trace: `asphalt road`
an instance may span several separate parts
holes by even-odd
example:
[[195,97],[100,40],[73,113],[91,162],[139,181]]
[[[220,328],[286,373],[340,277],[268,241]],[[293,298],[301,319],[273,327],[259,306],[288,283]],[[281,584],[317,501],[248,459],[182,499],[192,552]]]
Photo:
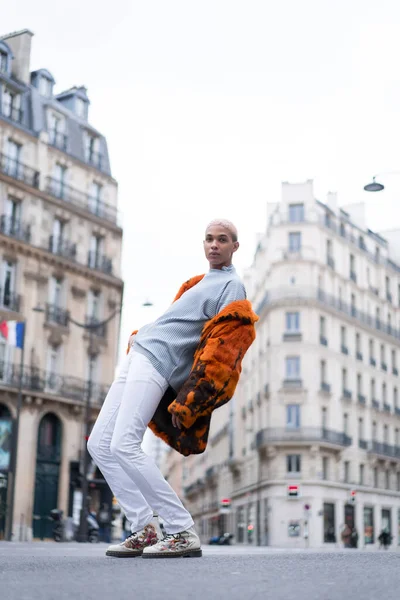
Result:
[[178,599],[220,600],[400,600],[400,552],[339,550],[322,552],[302,550],[290,551],[261,548],[219,547],[204,547],[202,558],[168,560],[164,559],[144,560],[140,558],[128,559],[116,559],[103,556],[106,545],[39,543],[25,544],[0,542],[0,600],[101,600],[105,599],[116,600],[162,600]]

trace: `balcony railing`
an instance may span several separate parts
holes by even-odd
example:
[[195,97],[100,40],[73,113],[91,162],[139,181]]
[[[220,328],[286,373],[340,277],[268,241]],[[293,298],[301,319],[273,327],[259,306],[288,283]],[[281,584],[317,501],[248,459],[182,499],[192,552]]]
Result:
[[370,365],[372,366],[376,366],[376,359],[372,357],[370,357]]
[[49,143],[55,147],[56,147],[64,151],[66,151],[68,138],[65,134],[52,129],[52,130],[49,131]]
[[387,364],[385,362],[381,362],[381,368],[383,371],[387,371]]
[[391,293],[389,292],[386,293],[386,298],[388,302],[392,303],[393,302],[393,298]]
[[321,391],[326,393],[330,393],[331,389],[331,385],[325,382],[321,382],[321,388],[320,386]]
[[62,181],[49,177],[48,176],[46,183],[46,192],[58,199],[68,202],[84,210],[113,223],[117,223],[117,210],[114,206],[109,205],[97,198],[95,198],[70,186]]
[[268,444],[280,442],[285,443],[305,443],[324,442],[328,444],[344,447],[350,446],[352,442],[352,438],[341,432],[318,427],[302,427],[297,429],[275,428],[267,428],[257,432],[255,441],[256,449]]
[[357,281],[357,277],[356,272],[352,271],[350,271],[350,279],[354,282],[356,283]]
[[368,446],[368,451],[374,454],[391,457],[400,459],[400,447],[394,446],[388,444],[375,441],[371,441]]
[[91,326],[91,330],[95,336],[102,337],[100,338],[105,338],[107,333],[107,331],[106,324],[103,324],[99,325],[100,321],[94,317],[90,316],[86,316],[85,320],[85,324],[89,326]]
[[[72,376],[56,374],[25,365],[22,372],[22,379],[23,389],[36,392],[48,393],[54,395],[78,401],[85,402],[88,391],[88,382],[84,380]],[[17,389],[19,384],[21,371],[19,366],[13,364],[0,361],[0,387],[3,386]],[[91,387],[91,399],[93,403],[100,406],[103,402],[109,389],[109,385],[93,383]]]
[[322,335],[320,335],[320,344],[326,346],[328,345],[328,341],[326,337]]
[[372,406],[375,410],[379,410],[380,406],[379,401],[375,399],[372,399],[372,403],[371,401]]
[[364,360],[363,359],[363,354],[361,352],[357,351],[356,354],[356,359],[360,361]]
[[385,403],[384,402],[383,407],[384,412],[390,413],[391,411],[391,406],[389,404]]
[[348,355],[349,351],[348,353],[348,347],[342,344],[341,347],[341,352],[346,355]]
[[88,267],[99,270],[107,274],[112,274],[112,260],[102,255],[95,252],[89,251],[88,254]]
[[102,169],[103,159],[103,157],[101,153],[93,151],[90,151],[90,152],[87,157],[87,162],[95,167],[100,170]]
[[17,123],[22,123],[23,117],[23,112],[21,108],[18,108],[13,106],[7,105],[3,105],[2,110],[1,112],[3,116]]
[[0,154],[0,171],[4,174],[15,179],[23,182],[30,186],[35,188],[39,188],[39,172],[29,167],[22,163],[18,160],[10,157],[4,154]]
[[398,416],[400,416],[400,407],[398,407],[396,406],[394,410],[395,414]]
[[23,225],[20,221],[13,218],[7,215],[2,214],[0,220],[0,232],[4,235],[6,235],[25,242],[30,243],[31,237],[31,229],[30,225]]
[[4,288],[0,288],[0,309],[4,309],[16,312],[20,312],[21,296],[14,292]]
[[49,241],[49,250],[50,252],[71,260],[75,260],[76,258],[77,246],[68,241],[56,236],[50,236]]
[[335,269],[335,262],[332,256],[328,255],[327,258],[327,264],[330,268]]
[[368,444],[367,440],[359,439],[359,448],[367,450],[366,449],[368,448]]
[[340,299],[327,293],[323,290],[319,288],[300,287],[292,286],[279,288],[267,291],[262,299],[256,307],[256,313],[260,314],[261,310],[266,306],[281,302],[289,302],[294,300],[317,301],[323,306],[331,308],[341,313],[353,318],[357,321],[373,329],[379,329],[379,331],[400,340],[400,331],[368,314],[356,308],[354,316],[351,312],[351,306]]
[[351,400],[352,398],[352,392],[350,390],[344,389],[342,391],[342,397],[347,400]]
[[67,327],[69,320],[69,311],[66,310],[56,305],[52,304],[46,304],[46,322],[55,324],[59,325],[63,327]]
[[398,376],[398,372],[399,373],[397,368],[395,367],[393,367],[392,370],[393,375]]
[[289,378],[283,380],[283,388],[286,389],[301,389],[302,387],[302,379],[296,378]]
[[364,395],[360,394],[359,393],[357,397],[358,399],[358,403],[362,405],[365,405],[366,403],[366,397]]

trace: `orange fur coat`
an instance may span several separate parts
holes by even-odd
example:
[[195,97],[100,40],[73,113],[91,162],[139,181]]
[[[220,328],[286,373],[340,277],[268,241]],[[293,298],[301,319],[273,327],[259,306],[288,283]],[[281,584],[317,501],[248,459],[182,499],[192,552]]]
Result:
[[[255,338],[255,323],[258,319],[248,300],[234,301],[203,326],[200,341],[195,353],[193,364],[189,377],[177,394],[170,387],[165,393],[149,425],[154,434],[162,439],[173,448],[185,456],[202,453],[206,449],[212,412],[232,398],[241,372],[241,364],[243,357]],[[175,297],[174,301],[203,278],[202,275],[194,277],[183,284]],[[176,415],[182,424],[182,429],[175,428],[172,424],[171,414]]]

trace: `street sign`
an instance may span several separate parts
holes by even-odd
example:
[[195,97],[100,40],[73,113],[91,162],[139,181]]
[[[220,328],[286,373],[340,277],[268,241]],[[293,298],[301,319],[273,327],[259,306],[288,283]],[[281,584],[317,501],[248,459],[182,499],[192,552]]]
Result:
[[287,488],[287,497],[290,498],[298,498],[300,495],[300,490],[298,485],[288,485]]

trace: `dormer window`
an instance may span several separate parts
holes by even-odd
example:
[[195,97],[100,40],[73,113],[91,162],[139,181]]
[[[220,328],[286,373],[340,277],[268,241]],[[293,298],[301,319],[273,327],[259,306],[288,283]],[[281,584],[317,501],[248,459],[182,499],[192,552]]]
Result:
[[42,75],[39,80],[39,94],[45,97],[50,97],[52,96],[53,86],[53,82],[49,79],[46,76]]
[[82,119],[86,118],[86,103],[82,98],[76,97],[75,102],[75,111],[78,117],[82,118]]
[[5,51],[0,49],[0,71],[4,73],[7,73],[8,71],[8,55]]
[[92,135],[88,132],[84,132],[84,142],[85,160],[100,169],[101,167],[100,141],[99,137]]

